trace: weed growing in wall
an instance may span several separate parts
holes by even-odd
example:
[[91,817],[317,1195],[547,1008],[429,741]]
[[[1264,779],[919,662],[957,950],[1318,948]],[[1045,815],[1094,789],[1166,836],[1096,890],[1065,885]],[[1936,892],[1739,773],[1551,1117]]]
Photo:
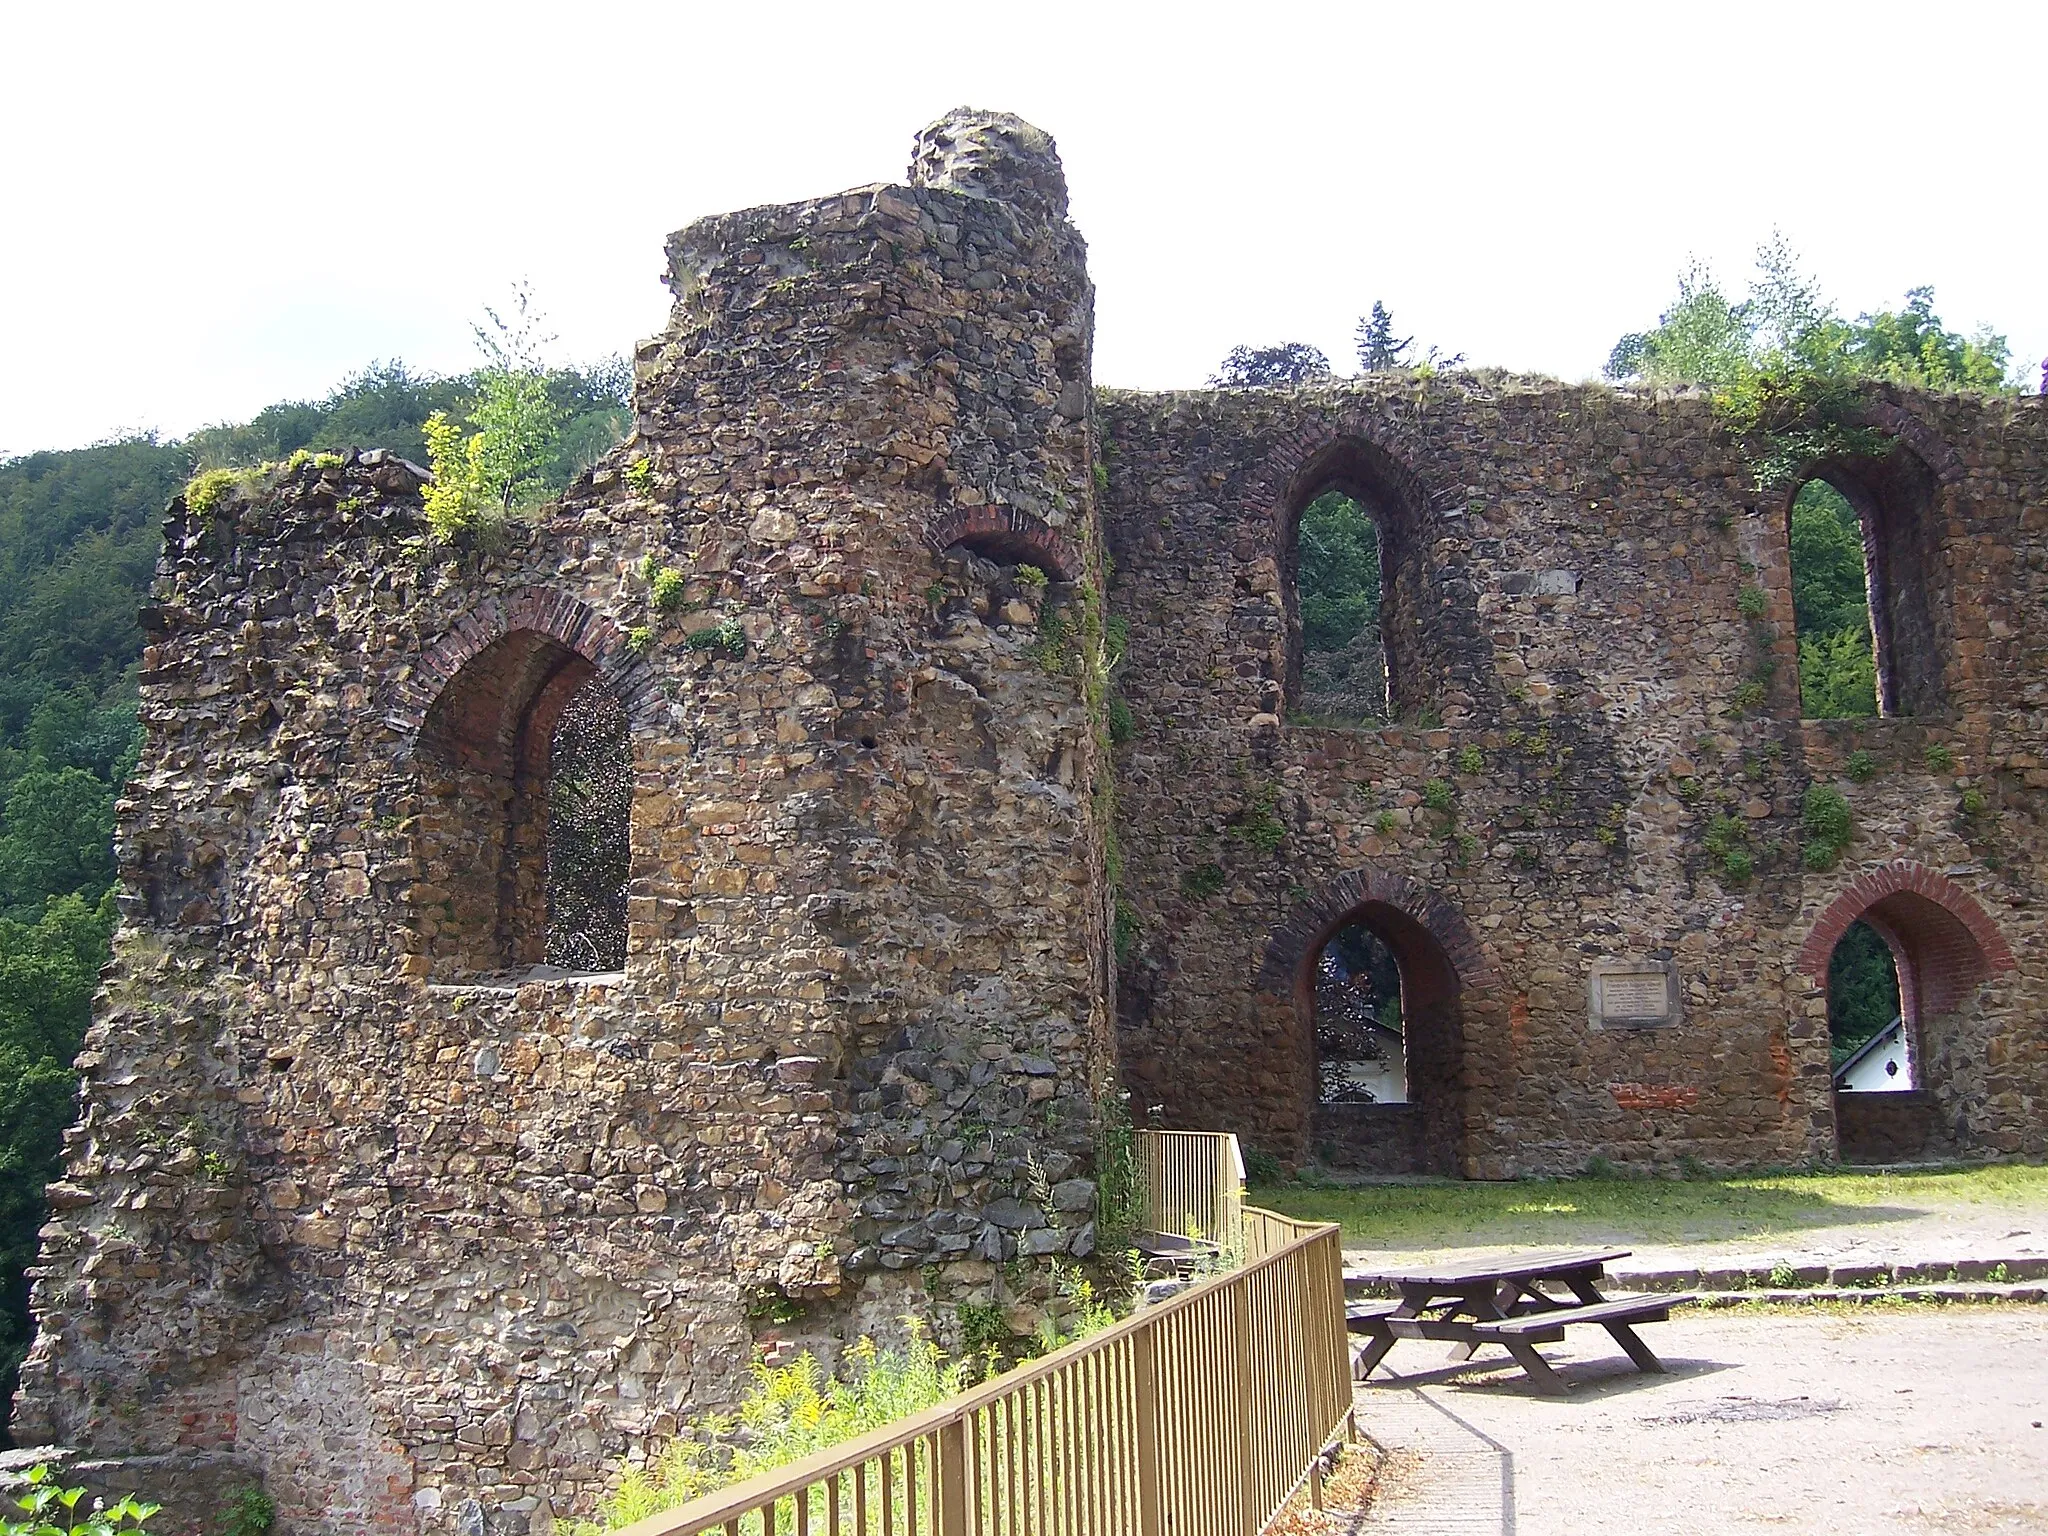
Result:
[[1185,870],[1180,882],[1183,893],[1197,899],[1205,899],[1221,891],[1225,883],[1225,874],[1219,863],[1205,862]]
[[1853,836],[1853,820],[1848,802],[1839,791],[1824,785],[1813,785],[1807,791],[1803,802],[1802,823],[1806,838],[1803,857],[1808,868],[1818,871],[1832,868]]
[[260,1487],[252,1484],[235,1489],[228,1497],[221,1508],[217,1524],[218,1536],[266,1536],[275,1522],[275,1503]]
[[686,642],[691,649],[701,651],[722,650],[732,657],[744,656],[747,648],[745,633],[736,619],[728,617],[717,624],[691,633]]
[[1952,773],[1956,767],[1956,759],[1951,749],[1944,744],[1934,743],[1926,747],[1925,758],[1928,769],[1932,772],[1940,774]]
[[686,601],[686,579],[681,571],[671,566],[663,566],[654,573],[649,586],[650,600],[657,611],[664,614],[672,614],[683,609]]
[[1286,838],[1287,828],[1274,812],[1278,796],[1277,789],[1269,785],[1255,792],[1250,802],[1225,829],[1227,834],[1266,853],[1274,852]]
[[1866,750],[1859,748],[1849,754],[1845,767],[1846,775],[1854,782],[1860,784],[1868,781],[1876,774],[1876,764],[1871,754]]
[[1127,744],[1135,737],[1135,720],[1129,706],[1119,695],[1112,693],[1107,700],[1107,725],[1110,742],[1117,745]]
[[1119,963],[1126,963],[1134,949],[1142,928],[1141,920],[1136,908],[1129,900],[1119,898],[1115,904],[1112,926],[1115,954]]

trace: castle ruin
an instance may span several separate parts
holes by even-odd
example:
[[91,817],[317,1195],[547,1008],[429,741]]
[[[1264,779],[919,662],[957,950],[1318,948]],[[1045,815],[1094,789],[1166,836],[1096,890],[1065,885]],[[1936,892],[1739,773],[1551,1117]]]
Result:
[[[125,918],[84,1056],[85,1090],[35,1284],[40,1331],[16,1408],[15,1435],[148,1463],[173,1482],[260,1474],[288,1532],[520,1533],[592,1507],[618,1458],[657,1449],[685,1415],[730,1402],[763,1337],[845,1338],[943,1295],[1003,1301],[1094,1246],[1098,1123],[1122,1090],[1173,1125],[1230,1129],[1279,1161],[1493,1179],[1611,1163],[1646,1169],[2048,1152],[2048,966],[2039,893],[2048,858],[2048,415],[2038,401],[1869,392],[1888,454],[1814,466],[1862,516],[1884,713],[1866,721],[1801,720],[1784,496],[1765,496],[1704,398],[1477,373],[1398,373],[1293,391],[1111,392],[1091,383],[1092,290],[1051,139],[1013,118],[960,110],[920,134],[908,182],[700,220],[668,242],[669,326],[637,350],[634,436],[536,519],[451,546],[426,537],[417,468],[371,449],[169,514],[143,672],[144,755],[119,828]],[[1388,725],[1306,722],[1294,534],[1304,506],[1334,488],[1370,509],[1380,542]],[[1317,1091],[1315,968],[1326,941],[1362,924],[1399,964],[1403,1100],[1329,1101]],[[1914,1093],[1837,1097],[1830,1078],[1825,973],[1836,938],[1861,919],[1892,949],[1921,1079]],[[616,743],[622,907],[565,935],[557,748],[565,731]],[[1811,786],[1843,794],[1854,833],[1830,861],[1802,856]]]

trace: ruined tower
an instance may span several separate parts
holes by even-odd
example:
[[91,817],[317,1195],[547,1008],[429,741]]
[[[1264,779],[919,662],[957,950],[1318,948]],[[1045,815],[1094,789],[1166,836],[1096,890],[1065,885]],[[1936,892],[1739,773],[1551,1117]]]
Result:
[[[119,830],[126,917],[85,1057],[85,1093],[35,1292],[41,1330],[17,1411],[17,1434],[160,1463],[159,1488],[261,1474],[289,1532],[533,1530],[595,1498],[618,1456],[660,1442],[682,1414],[729,1402],[764,1330],[817,1343],[888,1327],[928,1285],[988,1299],[1053,1256],[1091,1251],[1093,1106],[1112,1081],[1100,724],[1101,582],[1089,378],[1093,297],[1052,140],[1014,117],[960,110],[918,136],[910,182],[705,219],[669,241],[670,325],[637,351],[633,438],[539,517],[449,545],[425,536],[418,469],[374,451],[288,466],[170,514],[142,686],[147,748]],[[632,780],[622,953],[550,932],[556,737],[595,698],[625,721]]]

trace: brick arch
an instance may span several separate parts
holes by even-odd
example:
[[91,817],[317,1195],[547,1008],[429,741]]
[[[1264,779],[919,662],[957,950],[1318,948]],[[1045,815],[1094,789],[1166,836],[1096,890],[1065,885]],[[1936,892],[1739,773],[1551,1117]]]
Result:
[[1963,462],[1947,441],[1918,418],[1892,401],[1875,401],[1853,414],[1851,423],[1880,430],[1911,450],[1926,466],[1935,479],[1944,484],[1961,482],[1966,472]]
[[[1296,905],[1296,910],[1268,941],[1258,975],[1260,990],[1287,997],[1302,986],[1324,944],[1340,928],[1363,912],[1377,909],[1406,920],[1420,936],[1426,936],[1440,954],[1456,990],[1495,987],[1498,979],[1482,944],[1454,902],[1405,875],[1379,869],[1357,869],[1335,877]],[[1408,960],[1396,944],[1397,959]]]
[[1244,484],[1244,498],[1271,516],[1277,538],[1286,539],[1309,493],[1332,481],[1336,463],[1350,453],[1371,462],[1381,483],[1368,488],[1376,497],[1392,500],[1418,520],[1433,505],[1430,491],[1410,465],[1421,457],[1421,445],[1384,416],[1361,404],[1346,406],[1331,417],[1317,417],[1283,436],[1264,456]]
[[2016,967],[2014,957],[1996,924],[1974,897],[1941,873],[1913,861],[1899,860],[1858,876],[1821,914],[1800,950],[1798,965],[1819,989],[1826,989],[1830,959],[1840,938],[1855,921],[1866,921],[1892,949],[1899,976],[1902,1010],[1909,1020],[1952,1011],[1984,978]]
[[926,544],[940,555],[956,544],[965,543],[977,553],[1008,562],[1036,564],[1056,581],[1079,581],[1086,568],[1074,544],[1035,515],[1009,506],[986,505],[974,508],[956,508],[934,519],[926,530]]
[[595,675],[622,702],[635,726],[641,724],[655,697],[653,670],[645,658],[630,653],[625,632],[611,619],[564,592],[530,586],[482,602],[458,620],[425,651],[398,689],[388,722],[416,742],[435,705],[464,666],[492,646],[507,643],[529,645],[560,660],[564,651],[581,661],[583,672],[577,683]]

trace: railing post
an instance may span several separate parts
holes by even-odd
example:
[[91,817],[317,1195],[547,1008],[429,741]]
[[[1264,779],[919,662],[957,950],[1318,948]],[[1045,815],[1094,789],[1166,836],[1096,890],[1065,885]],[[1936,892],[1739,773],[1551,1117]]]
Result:
[[1135,1445],[1139,1536],[1162,1536],[1161,1474],[1158,1418],[1159,1390],[1155,1327],[1140,1327],[1131,1336],[1134,1393]]
[[937,1516],[937,1536],[967,1536],[967,1481],[966,1427],[963,1418],[954,1418],[939,1428],[936,1437],[936,1485],[933,1495]]
[[1255,1429],[1264,1430],[1266,1424],[1254,1425],[1250,1306],[1247,1288],[1241,1276],[1238,1283],[1229,1288],[1229,1336],[1226,1342],[1234,1357],[1230,1364],[1234,1386],[1241,1495],[1240,1528],[1245,1536],[1254,1536],[1261,1522],[1256,1508]]

